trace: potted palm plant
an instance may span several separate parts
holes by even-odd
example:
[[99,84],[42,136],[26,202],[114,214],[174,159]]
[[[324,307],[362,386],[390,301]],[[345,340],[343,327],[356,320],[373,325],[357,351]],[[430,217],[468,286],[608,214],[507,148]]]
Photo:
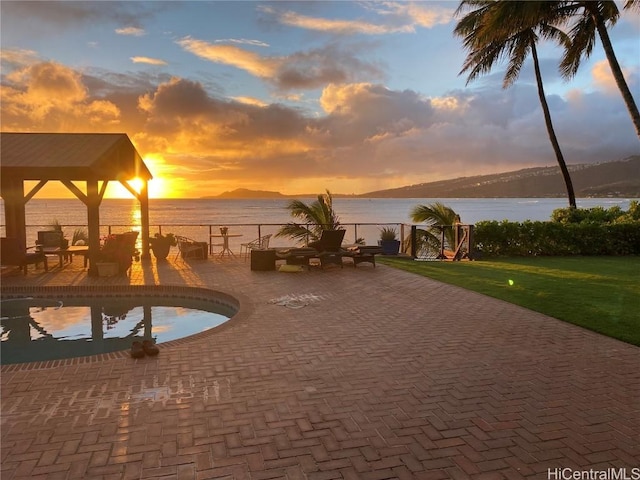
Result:
[[99,261],[97,262],[98,276],[110,276],[127,272],[131,266],[133,258],[136,254],[134,245],[129,243],[125,239],[124,234],[113,234],[106,237],[99,253]]
[[156,233],[153,237],[149,239],[151,248],[157,260],[166,260],[168,254],[171,247],[177,245],[176,239],[173,233],[168,233],[164,235],[160,233]]
[[398,255],[400,247],[400,242],[397,238],[397,232],[395,228],[389,227],[383,227],[380,231],[380,235],[379,246],[383,249],[383,254],[388,255]]

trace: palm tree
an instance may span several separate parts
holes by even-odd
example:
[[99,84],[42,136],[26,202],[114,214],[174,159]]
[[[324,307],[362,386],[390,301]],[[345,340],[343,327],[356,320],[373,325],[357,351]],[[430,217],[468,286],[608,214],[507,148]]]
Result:
[[445,245],[451,250],[455,250],[456,246],[455,232],[453,226],[460,223],[460,217],[454,210],[440,202],[436,202],[428,205],[416,205],[412,210],[410,214],[413,222],[427,224],[427,230],[417,229],[417,240],[419,244],[417,250],[423,250],[431,253],[440,252],[441,234],[444,230]]
[[[595,43],[596,31],[601,41],[614,78],[629,112],[638,135],[640,138],[640,113],[625,79],[621,68],[617,60],[607,29],[607,25],[612,26],[616,23],[620,15],[619,9],[614,1],[590,1],[555,2],[559,20],[566,22],[578,14],[578,18],[569,33],[571,41],[567,46],[560,65],[560,70],[564,78],[573,78],[578,71],[582,58],[589,58]],[[629,10],[640,9],[640,2],[636,0],[628,0],[623,7]]]
[[308,205],[299,200],[294,200],[290,201],[287,207],[293,217],[299,219],[303,220],[304,225],[293,222],[284,225],[275,236],[281,237],[285,236],[304,241],[308,244],[310,240],[319,240],[323,230],[337,230],[340,225],[339,218],[333,209],[333,200],[332,195],[328,189],[325,195],[318,195],[317,199]]
[[576,201],[572,181],[555,133],[543,86],[536,44],[540,37],[554,40],[566,45],[569,40],[566,34],[542,19],[553,20],[552,2],[538,1],[525,2],[473,0],[463,0],[456,12],[456,16],[469,7],[480,7],[465,15],[456,26],[454,33],[464,39],[463,44],[469,52],[460,73],[469,72],[467,84],[483,73],[488,73],[497,62],[507,56],[508,65],[503,82],[503,88],[507,88],[515,82],[526,58],[530,52],[533,60],[539,98],[542,108],[549,138],[564,179],[570,207],[576,209]]

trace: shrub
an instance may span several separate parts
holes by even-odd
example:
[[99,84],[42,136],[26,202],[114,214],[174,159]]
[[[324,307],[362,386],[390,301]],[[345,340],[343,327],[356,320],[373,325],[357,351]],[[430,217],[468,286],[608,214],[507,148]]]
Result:
[[634,200],[630,202],[629,211],[624,211],[618,205],[607,209],[597,207],[586,209],[565,208],[553,210],[551,222],[527,221],[521,223],[505,221],[501,222],[491,221],[478,222],[475,226],[475,245],[477,253],[484,256],[574,255],[640,255],[640,203]]
[[579,255],[640,255],[640,222],[600,224],[586,222],[576,223],[544,222],[510,222],[482,221],[475,224],[475,247],[477,252],[484,256]]
[[631,221],[640,221],[640,203],[635,200],[630,202],[629,210],[625,212],[618,206],[613,206],[608,209],[598,206],[589,209],[571,208],[563,208],[554,210],[551,217],[552,221],[564,224],[575,223],[595,223],[599,224],[608,223],[625,223]]

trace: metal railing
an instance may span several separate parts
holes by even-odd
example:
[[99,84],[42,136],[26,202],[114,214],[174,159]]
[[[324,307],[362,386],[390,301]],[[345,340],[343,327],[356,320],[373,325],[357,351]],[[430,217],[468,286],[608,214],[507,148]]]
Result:
[[[206,241],[211,247],[215,239],[212,235],[220,234],[220,228],[227,227],[229,234],[239,234],[239,237],[233,237],[229,239],[231,249],[239,248],[240,244],[249,242],[267,234],[272,234],[270,246],[277,247],[284,247],[291,246],[297,242],[288,237],[276,237],[277,232],[286,224],[280,223],[237,223],[215,224],[182,224],[178,223],[164,224],[152,224],[150,226],[150,235],[171,233],[187,237],[199,241]],[[398,222],[396,223],[351,223],[341,224],[341,228],[345,228],[347,232],[344,243],[349,244],[354,244],[358,241],[376,245],[380,235],[380,230],[384,227],[391,227],[397,230],[399,239],[404,238],[410,232],[410,225]],[[100,237],[132,230],[141,231],[140,224],[109,224],[100,226]],[[38,230],[51,230],[51,224],[35,224],[26,226],[27,246],[35,245]],[[86,230],[87,226],[83,224],[61,224],[60,227],[70,241],[75,229],[82,229]],[[0,232],[2,236],[6,235],[5,225],[0,225]],[[301,224],[302,226],[309,227],[313,224]]]
[[[425,225],[408,224],[401,222],[391,223],[343,223],[339,226],[347,230],[343,244],[354,244],[377,245],[380,237],[380,230],[384,227],[395,229],[401,242],[400,252],[418,259],[435,259],[448,258],[453,254],[471,257],[473,252],[473,225],[465,225],[433,227]],[[214,251],[215,234],[219,236],[221,227],[229,228],[227,233],[237,235],[229,238],[229,248],[234,252],[239,252],[241,243],[247,243],[268,234],[272,234],[270,247],[281,248],[292,246],[299,242],[288,237],[277,237],[277,233],[286,224],[280,223],[238,223],[216,224],[150,224],[150,235],[171,233],[209,244],[210,253]],[[102,237],[131,230],[141,231],[141,226],[134,224],[110,224],[100,226],[100,233]],[[41,224],[37,225],[27,225],[27,246],[35,245],[38,230],[51,230],[51,225]],[[60,226],[71,244],[73,232],[77,229],[87,229],[85,224],[65,224]],[[1,236],[7,235],[5,225],[0,225]],[[447,231],[454,231],[453,241],[448,240],[451,236]],[[307,228],[314,226],[314,224],[299,224]],[[136,247],[140,248],[140,236]],[[425,232],[431,232],[428,236]]]

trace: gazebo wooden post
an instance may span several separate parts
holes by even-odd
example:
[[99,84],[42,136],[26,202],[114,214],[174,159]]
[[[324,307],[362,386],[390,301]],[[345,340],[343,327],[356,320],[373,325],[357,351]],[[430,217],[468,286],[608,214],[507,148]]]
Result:
[[87,180],[87,210],[88,232],[90,266],[88,274],[92,276],[97,276],[98,272],[96,263],[99,259],[100,245],[100,224],[99,209],[101,201],[101,197],[98,188],[98,180]]
[[150,259],[149,242],[150,235],[149,212],[148,185],[147,180],[143,180],[138,199],[140,204],[141,216],[141,243],[142,249],[141,258],[146,259]]
[[21,249],[26,249],[26,231],[25,212],[24,183],[22,179],[2,175],[1,180],[2,184],[1,189],[5,205],[6,236],[17,238]]

